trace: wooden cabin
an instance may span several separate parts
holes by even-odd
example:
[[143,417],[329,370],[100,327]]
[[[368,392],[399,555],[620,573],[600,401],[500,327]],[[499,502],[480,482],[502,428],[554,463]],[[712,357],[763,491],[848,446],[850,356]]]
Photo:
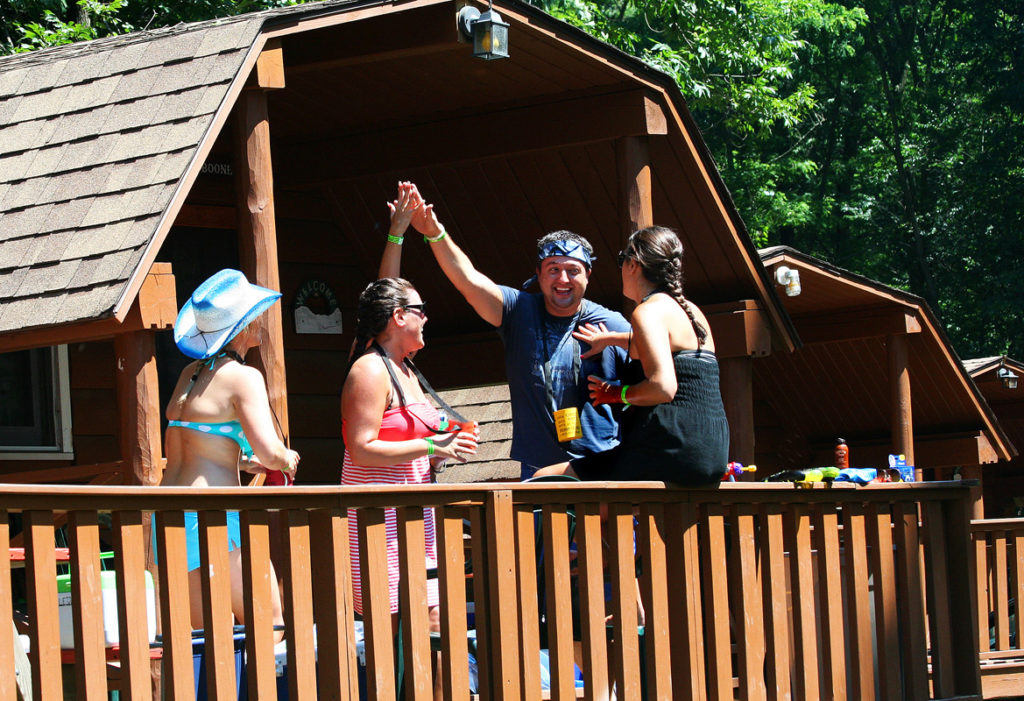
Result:
[[[1004,356],[963,360],[964,366],[986,400],[1014,446],[1024,446],[1024,386],[1019,385],[1019,378],[1024,376],[1024,363]],[[986,518],[1007,518],[1021,515],[1024,511],[1024,464],[1018,454],[1008,462],[985,467],[983,486]]]
[[[832,464],[836,438],[844,438],[849,445],[851,466],[885,467],[889,454],[903,454],[925,479],[950,479],[957,467],[963,477],[982,479],[997,461],[1009,461],[1017,451],[988,403],[959,361],[940,323],[922,298],[850,272],[784,246],[761,250],[761,259],[772,280],[786,279],[787,271],[796,271],[798,283],[787,295],[783,283],[777,288],[803,345],[795,354],[773,354],[754,363],[753,381],[756,462],[759,476],[780,470]],[[981,518],[980,493],[975,516]]]
[[[687,292],[709,313],[720,351],[727,408],[736,426],[749,426],[751,360],[796,348],[795,335],[673,79],[528,5],[514,0],[494,6],[510,25],[510,59],[476,59],[455,25],[461,2],[418,0],[409,3],[332,1],[104,39],[0,59],[0,352],[28,351],[2,361],[12,374],[33,366],[32,397],[48,398],[49,442],[0,454],[0,470],[12,481],[107,481],[152,484],[160,479],[162,407],[184,361],[168,333],[177,309],[201,280],[226,265],[240,267],[252,280],[283,292],[283,300],[267,316],[268,342],[259,350],[275,406],[303,462],[302,483],[336,483],[342,454],[338,396],[352,335],[357,294],[375,276],[397,180],[414,180],[479,268],[503,284],[518,285],[532,274],[534,241],[548,231],[567,227],[589,237],[598,255],[587,296],[614,308],[622,305],[614,258],[628,232],[653,222],[678,228],[687,248]],[[426,348],[417,361],[439,388],[502,382],[500,341],[445,280],[422,242],[409,237],[402,268],[432,306]],[[341,321],[320,334],[297,327],[295,310],[309,304],[304,314],[340,311]]]

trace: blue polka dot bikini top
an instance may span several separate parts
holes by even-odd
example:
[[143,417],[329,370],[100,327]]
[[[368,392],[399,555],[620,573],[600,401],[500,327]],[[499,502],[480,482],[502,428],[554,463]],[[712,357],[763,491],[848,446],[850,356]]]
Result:
[[245,434],[239,421],[232,421],[216,423],[170,420],[167,427],[178,427],[190,429],[204,433],[226,437],[235,441],[239,446],[243,454],[248,460],[254,454]]
[[[246,459],[251,459],[254,453],[239,421],[215,422],[208,422],[169,420],[168,427],[179,427],[193,430],[211,435],[216,435],[229,438],[237,443]],[[212,370],[217,359],[227,356],[244,365],[244,361],[236,352],[228,350],[220,353],[201,362],[186,389],[186,396],[190,393],[201,371],[208,366]]]

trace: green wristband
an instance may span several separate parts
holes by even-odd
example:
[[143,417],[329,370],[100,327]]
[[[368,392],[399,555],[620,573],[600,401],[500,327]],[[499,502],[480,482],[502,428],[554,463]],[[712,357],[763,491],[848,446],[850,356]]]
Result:
[[404,236],[398,236],[390,234],[387,237],[387,241],[395,244],[402,245],[404,241]]
[[630,402],[626,398],[627,391],[631,385],[623,385],[621,390],[621,394],[620,396],[621,400],[625,407],[631,406]]
[[430,243],[434,243],[439,242],[444,239],[447,235],[446,230],[442,229],[440,234],[433,238],[428,237],[424,234],[423,238],[425,242]]
[[428,446],[427,457],[435,455],[435,446],[434,442],[432,438],[426,437],[424,439]]

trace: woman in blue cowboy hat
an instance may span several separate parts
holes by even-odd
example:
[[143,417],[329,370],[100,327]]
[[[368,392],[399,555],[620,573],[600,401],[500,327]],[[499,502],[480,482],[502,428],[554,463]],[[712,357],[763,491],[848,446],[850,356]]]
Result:
[[[298,453],[286,447],[276,432],[265,381],[259,370],[245,365],[245,353],[261,343],[261,325],[253,323],[266,309],[281,297],[280,293],[251,284],[240,271],[225,268],[201,284],[183,306],[175,322],[174,339],[180,351],[197,360],[186,367],[179,378],[166,411],[168,426],[165,442],[167,464],[161,485],[207,487],[240,486],[239,463],[249,472],[282,471],[289,479],[293,477],[299,460]],[[203,629],[197,513],[185,512],[192,626]],[[227,512],[232,590],[232,610],[239,621],[243,620],[241,541],[238,512]],[[276,576],[271,568],[275,625],[284,625]]]

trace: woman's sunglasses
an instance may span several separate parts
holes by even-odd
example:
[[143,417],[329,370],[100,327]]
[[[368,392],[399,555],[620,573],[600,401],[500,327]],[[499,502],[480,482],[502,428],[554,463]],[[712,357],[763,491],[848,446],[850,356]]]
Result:
[[403,305],[403,309],[416,311],[420,315],[424,317],[427,315],[425,310],[426,304],[425,302],[414,304],[407,304]]
[[625,262],[630,256],[625,251],[621,251],[617,254],[616,261],[617,259],[617,264],[620,269],[622,268]]

